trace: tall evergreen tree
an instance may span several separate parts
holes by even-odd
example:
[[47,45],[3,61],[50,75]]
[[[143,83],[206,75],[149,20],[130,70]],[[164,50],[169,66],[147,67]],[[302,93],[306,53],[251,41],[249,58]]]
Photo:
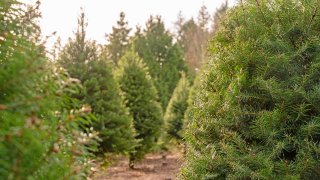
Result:
[[78,20],[79,24],[78,30],[75,34],[75,39],[70,39],[63,49],[58,60],[59,63],[69,72],[72,77],[80,79],[84,88],[80,93],[73,95],[76,97],[83,103],[91,106],[92,112],[95,115],[96,119],[91,125],[100,133],[99,136],[101,140],[99,148],[101,153],[106,152],[129,153],[133,148],[135,143],[134,138],[133,121],[128,111],[125,107],[118,85],[113,76],[112,67],[103,56],[99,57],[98,56],[97,48],[94,42],[86,40],[86,25],[84,13],[82,12]]
[[66,92],[73,89],[70,79],[62,74],[55,66],[46,59],[43,45],[39,45],[39,29],[36,23],[40,14],[38,10],[40,4],[38,1],[36,6],[27,6],[17,1],[0,1],[0,117],[0,179],[80,179],[85,178],[86,169],[83,164],[88,161],[88,148],[92,148],[90,139],[81,136],[80,132],[76,123],[80,120],[79,115],[81,111],[72,108],[76,106],[69,103],[70,97],[66,96]]
[[129,45],[129,34],[132,28],[128,28],[128,23],[125,19],[125,13],[121,11],[120,15],[120,19],[121,20],[117,21],[117,26],[115,26],[111,29],[113,30],[111,34],[106,35],[108,42],[105,52],[107,54],[107,58],[113,61],[114,64],[117,65],[120,59],[125,53],[128,49]]
[[177,85],[170,100],[164,116],[164,121],[166,125],[166,131],[169,139],[173,138],[177,140],[181,140],[182,136],[181,132],[183,127],[184,121],[184,115],[188,105],[187,100],[188,100],[189,88],[189,82],[184,72],[181,72],[181,77]]
[[201,77],[201,89],[196,94],[195,102],[192,111],[192,121],[188,127],[187,133],[188,151],[187,160],[182,172],[184,179],[320,179],[319,138],[320,117],[319,102],[319,73],[320,41],[319,30],[320,24],[318,7],[320,3],[316,0],[306,1],[282,0],[274,1],[245,0],[237,7],[231,10],[229,15],[221,25],[210,47],[212,57],[205,72]]
[[163,22],[159,16],[155,17],[151,16],[146,25],[146,29],[144,31],[134,38],[134,48],[141,58],[143,58],[150,70],[151,75],[154,80],[159,96],[162,107],[165,109],[169,101],[174,89],[176,85],[179,80],[179,71],[186,71],[186,67],[184,63],[183,54],[181,48],[175,43],[173,43],[173,38],[166,29]]
[[129,52],[120,60],[119,67],[117,74],[117,78],[120,85],[121,90],[123,91],[126,102],[126,106],[130,109],[130,113],[133,117],[134,121],[134,126],[137,134],[135,138],[139,141],[138,145],[135,149],[135,152],[131,153],[130,162],[130,167],[133,168],[134,162],[142,158],[146,153],[150,151],[157,141],[160,135],[163,123],[162,114],[162,109],[160,105],[157,101],[157,92],[150,75],[146,66],[138,56],[138,55],[132,52]]

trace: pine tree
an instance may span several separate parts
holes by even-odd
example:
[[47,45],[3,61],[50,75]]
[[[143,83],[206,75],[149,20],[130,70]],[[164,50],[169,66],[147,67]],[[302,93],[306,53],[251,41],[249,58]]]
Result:
[[184,72],[181,72],[181,77],[176,87],[170,100],[164,116],[164,120],[166,124],[166,131],[170,139],[182,140],[182,136],[181,133],[184,123],[183,118],[184,120],[184,114],[187,108],[187,103],[189,91],[189,83],[187,78]]
[[182,171],[183,178],[188,179],[320,179],[319,138],[320,117],[319,102],[319,72],[320,42],[319,29],[320,25],[318,8],[319,2],[315,0],[307,1],[282,0],[272,1],[247,0],[231,10],[210,45],[211,58],[205,71],[201,74],[200,90],[196,93],[191,114],[192,120],[188,126],[186,138],[188,143],[188,151],[187,160]]
[[130,114],[133,116],[134,122],[134,126],[137,134],[135,138],[139,141],[137,147],[135,148],[135,152],[131,153],[130,162],[130,167],[133,168],[134,162],[141,159],[147,153],[148,153],[155,144],[159,138],[162,127],[163,122],[162,115],[162,109],[160,105],[157,101],[158,97],[157,92],[154,86],[150,75],[146,66],[140,58],[133,52],[129,52],[119,61],[119,68],[117,74],[117,78],[121,89],[124,94],[126,105],[130,110]]
[[129,22],[125,21],[125,14],[126,13],[122,12],[120,14],[120,19],[121,20],[117,21],[117,26],[113,27],[112,29],[113,29],[112,33],[107,35],[108,44],[106,46],[106,51],[108,59],[112,60],[115,65],[117,65],[120,59],[128,49],[129,45],[129,34],[131,30],[131,28],[128,28],[128,23]]
[[174,89],[176,85],[179,80],[179,71],[187,71],[185,64],[184,65],[183,53],[179,45],[173,42],[173,38],[166,29],[163,22],[159,16],[155,17],[151,16],[146,24],[146,28],[143,32],[138,34],[139,36],[134,37],[134,49],[145,62],[150,70],[150,74],[154,80],[159,96],[161,103],[163,109],[165,109],[169,101]]
[[78,30],[75,34],[75,39],[70,39],[61,52],[58,61],[70,74],[72,77],[80,80],[83,86],[83,91],[72,95],[84,104],[88,104],[91,108],[96,120],[91,123],[95,130],[99,132],[99,136],[101,140],[99,147],[100,153],[108,152],[127,153],[133,149],[135,143],[134,139],[133,120],[125,106],[118,85],[113,76],[112,69],[112,65],[107,63],[107,61],[104,56],[98,55],[97,46],[95,43],[86,39],[86,27],[85,16],[83,12],[82,12],[78,20],[79,24]]
[[69,78],[65,76],[51,63],[46,59],[43,44],[39,46],[39,28],[36,22],[40,16],[39,9],[39,2],[34,6],[27,6],[17,1],[0,1],[0,4],[0,74],[0,179],[78,179],[85,178],[85,174],[87,170],[83,164],[88,161],[89,154],[88,150],[94,147],[89,144],[93,143],[90,139],[82,137],[76,122],[81,120],[79,110],[72,108],[77,105],[68,103],[70,97],[66,96],[66,92],[74,89],[72,82]]

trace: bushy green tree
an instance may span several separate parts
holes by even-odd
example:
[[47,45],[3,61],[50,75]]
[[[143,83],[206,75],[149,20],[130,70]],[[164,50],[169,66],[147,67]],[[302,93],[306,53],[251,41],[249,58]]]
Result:
[[83,90],[77,94],[72,94],[84,104],[88,104],[91,108],[96,120],[92,122],[92,126],[99,132],[99,136],[101,140],[99,148],[101,153],[107,152],[128,153],[133,149],[135,143],[134,140],[133,121],[131,116],[125,106],[120,93],[119,85],[115,80],[112,71],[112,66],[104,56],[99,56],[95,42],[90,41],[86,39],[86,28],[87,24],[85,20],[85,14],[82,12],[78,20],[78,24],[79,26],[74,39],[70,38],[68,43],[63,48],[57,61],[69,72],[72,77],[80,80],[83,86]]
[[166,30],[164,24],[160,16],[154,17],[152,15],[146,24],[146,28],[142,33],[138,31],[133,39],[134,44],[133,47],[134,49],[145,62],[150,70],[150,74],[154,81],[157,90],[159,94],[160,101],[163,109],[165,110],[172,94],[179,80],[179,71],[187,71],[184,61],[183,57],[183,53],[181,49],[177,44],[173,42],[173,39],[169,32]]
[[188,179],[320,179],[319,139],[320,115],[319,102],[320,39],[319,32],[320,24],[318,7],[320,2],[313,0],[306,1],[282,0],[275,1],[253,0],[247,0],[231,10],[211,43],[210,51],[212,56],[207,68],[201,76],[200,91],[196,93],[194,106],[192,110],[192,121],[188,128],[186,137],[188,144],[188,151],[187,160],[182,171],[183,178]]
[[84,89],[85,89],[83,102],[91,105],[92,111],[96,116],[97,120],[93,125],[96,130],[100,133],[99,136],[101,140],[100,147],[101,152],[114,152],[127,153],[131,151],[135,147],[133,124],[132,116],[130,115],[128,110],[125,106],[124,101],[120,94],[120,89],[118,84],[114,78],[112,71],[112,66],[102,59],[88,62],[89,69],[85,78],[87,79],[83,83]]
[[139,141],[139,142],[135,150],[131,155],[130,160],[130,167],[133,168],[134,162],[142,158],[146,153],[150,151],[157,141],[160,135],[163,123],[162,113],[162,109],[160,105],[157,100],[158,100],[157,92],[153,84],[153,82],[146,66],[140,58],[133,52],[129,52],[122,57],[119,63],[119,68],[117,74],[117,78],[126,101],[126,105],[130,110],[131,115],[133,116],[134,122],[134,126],[137,134],[135,138]]
[[81,120],[84,112],[72,108],[76,107],[71,98],[67,96],[67,91],[71,91],[75,90],[71,80],[45,58],[45,53],[42,45],[39,45],[39,29],[36,23],[39,16],[38,6],[27,6],[17,1],[0,1],[0,117],[0,179],[81,179],[85,177],[87,171],[84,164],[87,163],[89,155],[88,150],[92,148],[90,144],[94,142],[82,135],[85,133],[81,133],[76,122]]
[[181,132],[183,127],[184,121],[183,122],[185,112],[189,103],[187,103],[189,91],[189,82],[184,72],[181,72],[181,77],[176,87],[170,100],[164,116],[164,121],[166,125],[166,132],[168,136],[169,140],[173,138],[177,140],[181,140],[182,138]]

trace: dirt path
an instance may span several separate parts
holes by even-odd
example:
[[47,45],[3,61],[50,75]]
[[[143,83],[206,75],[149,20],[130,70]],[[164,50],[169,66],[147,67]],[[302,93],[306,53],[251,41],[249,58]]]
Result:
[[105,170],[101,170],[95,174],[92,179],[97,180],[172,180],[176,179],[182,162],[180,153],[169,153],[161,154],[148,154],[144,160],[136,164],[134,170],[130,170],[128,167],[128,160],[122,157],[122,158],[117,159],[117,163],[111,166]]

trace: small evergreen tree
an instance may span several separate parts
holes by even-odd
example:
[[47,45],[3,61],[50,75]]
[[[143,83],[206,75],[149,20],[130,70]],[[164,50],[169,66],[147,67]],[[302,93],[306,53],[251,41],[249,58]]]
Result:
[[164,116],[164,120],[166,124],[166,131],[169,137],[169,138],[173,138],[177,140],[181,140],[182,138],[181,131],[183,127],[184,121],[183,122],[184,116],[184,114],[187,108],[187,104],[189,89],[189,83],[184,72],[181,72],[181,77],[176,87],[170,100]]
[[307,1],[281,0],[275,1],[245,0],[237,7],[228,12],[228,17],[221,24],[216,36],[211,43],[210,50],[212,57],[205,71],[201,74],[200,91],[196,92],[191,113],[192,120],[188,126],[186,137],[188,144],[188,151],[187,160],[182,172],[183,178],[188,179],[320,179],[319,132],[320,123],[319,96],[320,92],[319,83],[319,71],[320,43],[319,29],[320,25],[318,8],[319,2],[315,0]]
[[99,148],[100,153],[108,152],[127,153],[133,149],[135,143],[134,141],[133,120],[125,106],[121,96],[119,86],[113,76],[111,64],[108,64],[104,56],[99,56],[95,42],[86,40],[86,27],[85,16],[83,12],[82,12],[78,20],[79,26],[74,39],[69,39],[69,41],[63,48],[60,54],[58,61],[70,74],[74,78],[80,79],[81,82],[84,88],[83,91],[73,95],[83,103],[91,106],[92,112],[97,119],[91,123],[95,130],[99,132],[99,136],[101,140]]
[[161,129],[163,124],[162,113],[162,109],[160,105],[157,101],[158,97],[157,92],[153,84],[151,77],[148,72],[147,68],[140,58],[133,52],[129,52],[119,61],[119,68],[117,74],[118,81],[120,85],[121,90],[123,91],[126,102],[126,106],[130,109],[130,112],[133,117],[134,121],[134,126],[137,134],[135,138],[140,141],[135,149],[135,152],[131,153],[130,162],[130,167],[133,168],[134,162],[142,158],[146,153],[150,151],[157,141],[160,135]]
[[132,116],[130,115],[128,110],[125,106],[124,101],[120,94],[120,89],[118,84],[114,78],[112,71],[112,66],[105,61],[104,59],[92,61],[88,63],[89,69],[87,74],[86,79],[83,84],[85,90],[83,102],[90,104],[92,109],[92,113],[96,115],[97,121],[93,125],[95,129],[100,133],[99,136],[101,140],[100,147],[100,152],[114,152],[127,153],[132,151],[135,145],[134,136],[133,123]]

